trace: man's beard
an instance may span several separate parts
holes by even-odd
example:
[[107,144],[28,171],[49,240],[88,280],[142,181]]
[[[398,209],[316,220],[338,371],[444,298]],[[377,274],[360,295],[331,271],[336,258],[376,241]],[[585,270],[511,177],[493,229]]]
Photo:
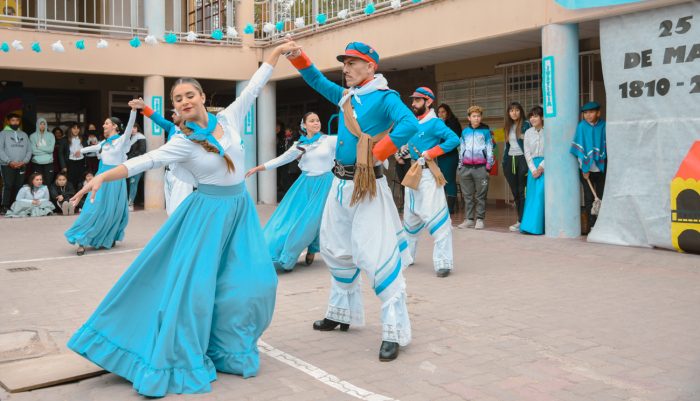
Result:
[[421,116],[425,114],[427,110],[427,106],[425,105],[419,108],[413,107],[412,108],[413,113],[417,116]]

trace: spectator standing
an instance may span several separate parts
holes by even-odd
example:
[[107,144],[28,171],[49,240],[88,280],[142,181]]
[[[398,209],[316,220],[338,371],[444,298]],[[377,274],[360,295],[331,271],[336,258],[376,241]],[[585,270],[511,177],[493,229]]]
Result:
[[[455,211],[457,192],[457,177],[456,175],[459,162],[459,155],[458,148],[456,148],[438,158],[437,162],[440,169],[447,182],[444,187],[449,213],[453,214]],[[443,103],[438,106],[437,113],[438,117],[453,131],[458,138],[461,136],[462,128],[458,119],[452,111],[449,105]]]
[[[85,141],[85,146],[92,146],[98,144],[100,140],[99,138],[99,134],[94,123],[89,123],[85,135],[86,136]],[[85,156],[86,166],[87,170],[92,171],[93,173],[97,171],[99,167],[99,158],[97,152],[89,152],[84,155]]]
[[78,186],[86,167],[85,164],[85,158],[81,151],[85,144],[81,136],[80,127],[77,123],[74,123],[69,126],[66,142],[66,152],[65,157],[68,177],[69,181],[76,187]]
[[14,113],[9,113],[6,118],[8,123],[0,133],[0,169],[3,179],[2,212],[8,210],[25,181],[26,173],[26,166],[30,162],[32,154],[31,144],[29,138],[25,132],[21,130],[21,120],[20,116]]
[[32,163],[33,171],[41,173],[44,180],[48,183],[53,182],[54,172],[54,158],[55,138],[53,134],[48,131],[47,123],[44,118],[38,118],[36,124],[36,131],[30,136],[30,140],[32,149]]
[[[147,143],[146,138],[140,131],[140,126],[136,122],[130,134],[130,140],[131,146],[126,158],[130,159],[141,155],[147,153]],[[134,211],[134,203],[138,190],[139,183],[144,173],[141,173],[128,178],[128,199],[129,211]]]
[[516,232],[520,231],[520,224],[522,220],[525,201],[525,190],[528,179],[528,166],[524,154],[524,134],[530,128],[530,124],[525,117],[525,113],[521,104],[517,102],[512,102],[508,107],[506,120],[504,129],[504,133],[507,135],[503,160],[504,175],[508,183],[512,193],[516,207],[517,213],[517,222],[509,227],[509,231]]
[[544,157],[544,126],[543,109],[538,106],[530,110],[529,117],[531,126],[525,134],[524,143],[524,154],[529,170],[527,182],[527,195],[525,199],[524,212],[519,228],[521,232],[540,235],[544,233],[545,204],[544,203],[545,168]]

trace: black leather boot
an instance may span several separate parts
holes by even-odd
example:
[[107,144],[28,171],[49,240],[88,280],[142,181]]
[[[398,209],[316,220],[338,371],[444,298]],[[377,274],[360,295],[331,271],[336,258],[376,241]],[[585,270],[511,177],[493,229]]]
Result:
[[456,197],[454,196],[447,196],[446,199],[448,207],[449,213],[454,215],[455,211]]
[[340,328],[340,331],[348,331],[349,327],[349,324],[343,323],[338,322],[325,318],[322,320],[318,320],[313,323],[313,329],[321,331],[331,331],[335,329],[339,324]]
[[383,362],[390,361],[396,359],[399,353],[399,344],[395,342],[382,341],[379,354],[379,360]]

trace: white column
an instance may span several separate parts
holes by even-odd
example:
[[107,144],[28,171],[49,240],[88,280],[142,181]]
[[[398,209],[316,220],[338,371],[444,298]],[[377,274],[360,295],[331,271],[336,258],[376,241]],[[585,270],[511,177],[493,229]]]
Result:
[[[164,196],[164,172],[162,167],[157,169],[149,170],[145,173],[144,186],[144,208],[147,210],[163,210],[165,205]],[[144,78],[144,100],[146,104],[162,115],[164,115],[164,78],[161,76],[149,76]],[[153,150],[163,145],[166,133],[149,119],[145,117],[144,122],[144,134],[147,139],[147,150]]]
[[[259,163],[263,163],[276,157],[276,139],[275,135],[276,121],[276,82],[268,82],[261,92],[258,98],[258,131],[257,152]],[[277,199],[276,170],[258,172],[258,197],[260,203],[267,204],[277,204]]]
[[[257,165],[256,126],[256,107],[254,102],[253,105],[246,115],[242,130],[240,134],[243,141],[245,158],[244,171],[247,171]],[[246,179],[246,186],[253,200],[257,202],[257,174]],[[245,89],[249,81],[236,81],[236,96],[239,96],[241,92]],[[240,168],[242,166],[236,166],[236,168]]]
[[542,74],[545,121],[545,146],[544,153],[546,162],[545,183],[545,234],[550,237],[573,238],[580,236],[580,186],[578,174],[578,165],[575,157],[568,152],[579,120],[579,43],[578,26],[574,24],[559,25],[551,24],[542,28],[542,45],[543,63]]
[[[163,210],[165,205],[164,196],[164,173],[163,168],[146,171],[144,182],[144,206],[146,210]],[[165,6],[164,0],[149,0],[144,2],[144,19],[145,25],[148,29],[148,33],[162,39],[164,34],[165,26],[165,20],[164,16]],[[165,105],[164,90],[164,76],[146,76],[144,80],[144,102],[163,116]],[[144,133],[147,139],[147,147],[149,151],[160,147],[164,142],[165,133],[161,128],[154,124],[148,119],[144,120]]]

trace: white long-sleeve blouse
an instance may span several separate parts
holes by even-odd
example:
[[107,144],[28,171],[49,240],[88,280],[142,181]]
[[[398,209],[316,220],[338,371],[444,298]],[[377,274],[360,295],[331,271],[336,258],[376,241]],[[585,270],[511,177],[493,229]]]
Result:
[[[309,145],[300,145],[298,141],[293,144],[290,148],[281,155],[276,158],[264,163],[266,170],[274,169],[291,162],[300,157],[299,168],[309,176],[317,176],[331,171],[334,165],[336,144],[337,140],[337,136],[322,135],[318,140]],[[303,148],[307,151],[303,152],[299,147]]]
[[[263,63],[252,77],[246,87],[231,105],[216,115],[219,124],[223,130],[223,135],[218,141],[233,162],[235,169],[232,173],[228,173],[224,158],[218,154],[205,151],[202,146],[187,139],[185,135],[174,135],[167,143],[156,149],[138,157],[130,159],[123,163],[127,167],[129,176],[136,175],[144,171],[173,163],[179,163],[179,168],[172,172],[177,178],[195,186],[202,184],[225,186],[235,185],[244,181],[244,146],[241,134],[245,117],[259,93],[269,79],[273,71],[273,66],[267,63]],[[182,170],[186,170],[192,174],[177,174]]]
[[[124,133],[110,143],[104,140],[95,145],[84,147],[79,151],[84,155],[90,153],[98,153],[103,164],[115,166],[120,164],[127,160],[127,154],[131,145],[130,138],[132,129],[136,119],[136,111],[132,110]],[[100,153],[100,148],[102,149]]]
[[[528,167],[533,174],[537,168],[534,163],[534,157],[544,157],[544,127],[539,130],[531,126],[525,133],[524,138],[524,154]],[[544,166],[545,161],[544,160],[539,164],[544,170]]]

